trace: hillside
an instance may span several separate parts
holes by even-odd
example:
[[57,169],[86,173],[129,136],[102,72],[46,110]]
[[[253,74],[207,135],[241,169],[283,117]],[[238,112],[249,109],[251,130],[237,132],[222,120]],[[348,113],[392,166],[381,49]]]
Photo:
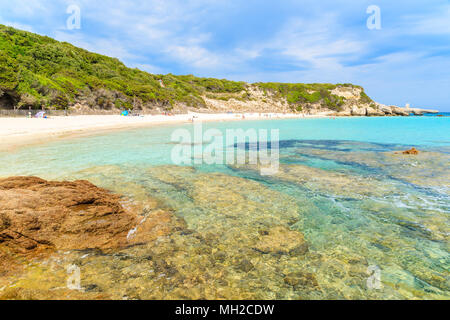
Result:
[[329,111],[343,115],[382,115],[381,105],[374,103],[364,92],[363,88],[350,84],[326,84],[248,83],[208,78],[201,78],[190,75],[155,75],[136,69],[129,68],[117,59],[90,52],[67,43],[10,27],[0,25],[0,109],[40,108],[53,109],[87,109],[110,110],[131,109],[182,112],[187,110],[277,112],[304,112],[313,113]]

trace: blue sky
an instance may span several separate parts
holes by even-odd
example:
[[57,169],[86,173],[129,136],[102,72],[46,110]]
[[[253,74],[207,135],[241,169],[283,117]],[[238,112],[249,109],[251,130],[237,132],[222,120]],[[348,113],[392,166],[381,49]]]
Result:
[[[434,0],[359,1],[351,0],[283,0],[271,1],[257,0],[196,0],[98,1],[82,0],[76,1],[54,0],[0,0],[0,23],[46,35],[97,52],[118,58],[129,66],[156,73],[192,74],[252,82],[260,81],[354,83],[364,86],[368,94],[380,103],[402,105],[409,102],[414,107],[431,107],[450,111],[450,0]],[[81,10],[81,29],[68,30],[66,25],[68,5],[77,4]],[[370,5],[377,5],[381,11],[381,30],[368,30],[366,23],[370,15],[365,12]]]

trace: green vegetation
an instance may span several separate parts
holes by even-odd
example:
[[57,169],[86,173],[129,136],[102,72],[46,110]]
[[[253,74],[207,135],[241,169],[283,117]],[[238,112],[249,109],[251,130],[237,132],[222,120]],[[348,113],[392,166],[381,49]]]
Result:
[[248,101],[252,99],[250,95],[249,95],[247,91],[243,91],[243,93],[239,92],[233,93],[206,93],[205,97],[209,99],[213,99],[217,100],[228,101],[232,99],[240,101]]
[[[195,106],[203,105],[205,101],[201,97],[205,92],[220,93],[233,93],[242,91],[246,84],[242,82],[195,77],[191,75],[186,76],[164,75],[154,75],[135,69],[128,68],[122,63],[116,59],[97,54],[42,36],[0,25],[0,93],[8,95],[10,102],[18,107],[41,107],[62,109],[79,100],[86,100],[92,105],[108,108],[132,108],[136,102],[141,105],[150,104],[164,106],[168,108],[176,101]],[[159,80],[163,81],[164,87],[161,86]]]
[[361,99],[363,104],[373,102],[364,92],[362,87],[350,84],[318,84],[320,83],[306,84],[272,83],[257,83],[257,85],[264,90],[265,94],[269,91],[276,96],[285,98],[292,105],[293,109],[300,110],[302,109],[302,105],[316,103],[320,102],[321,104],[327,106],[330,110],[340,111],[342,106],[345,102],[345,98],[332,94],[331,91],[339,87],[345,87],[358,88],[362,90]]
[[[78,102],[94,107],[106,109],[118,109],[138,107],[161,107],[165,109],[171,109],[175,102],[183,103],[189,106],[200,107],[205,105],[203,97],[225,100],[234,99],[245,101],[253,98],[247,91],[248,83],[208,78],[201,78],[190,75],[155,75],[136,69],[129,68],[117,59],[90,52],[67,43],[54,40],[50,38],[0,25],[0,103],[3,107],[16,108],[34,108],[63,109]],[[286,98],[294,110],[301,110],[303,105],[319,102],[334,110],[338,110],[344,102],[343,98],[331,94],[330,91],[339,86],[355,86],[348,84],[341,85],[325,84],[304,84],[256,83],[266,93],[270,91],[275,97]],[[364,93],[360,99],[372,102]]]
[[369,104],[373,103],[373,100],[368,96],[367,95],[363,90],[361,93],[361,97],[359,102],[363,104]]

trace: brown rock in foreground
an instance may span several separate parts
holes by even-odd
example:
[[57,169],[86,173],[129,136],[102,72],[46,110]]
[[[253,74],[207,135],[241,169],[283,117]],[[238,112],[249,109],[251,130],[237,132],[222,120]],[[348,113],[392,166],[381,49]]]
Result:
[[6,260],[20,256],[35,255],[50,250],[86,249],[90,248],[107,249],[120,247],[126,244],[128,231],[137,225],[138,220],[135,215],[124,210],[119,201],[120,197],[96,186],[87,181],[62,182],[48,181],[34,177],[14,177],[0,180],[0,259],[4,264]]
[[414,147],[410,149],[402,152],[402,154],[411,155],[415,155],[419,154],[419,151],[415,148]]

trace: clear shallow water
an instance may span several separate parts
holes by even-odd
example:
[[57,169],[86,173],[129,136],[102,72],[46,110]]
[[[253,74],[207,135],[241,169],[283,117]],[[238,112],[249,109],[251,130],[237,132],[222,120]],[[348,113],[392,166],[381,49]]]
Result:
[[[0,154],[0,176],[21,175],[35,175],[49,179],[87,179],[98,185],[125,195],[137,202],[157,201],[159,207],[170,210],[194,233],[169,236],[160,240],[157,246],[125,249],[128,260],[110,256],[72,252],[56,263],[60,266],[79,260],[85,284],[94,285],[112,298],[217,298],[298,299],[449,298],[450,172],[450,118],[426,117],[406,118],[354,118],[229,122],[204,124],[204,128],[280,129],[280,171],[272,176],[261,176],[256,167],[249,165],[203,165],[181,167],[172,165],[170,135],[176,127],[171,126],[127,131],[92,137],[59,141]],[[32,272],[19,283],[24,286],[37,287],[63,284],[66,274],[44,269]],[[382,289],[368,289],[369,268],[380,269]],[[302,234],[309,247],[308,252],[278,252],[299,240]],[[415,146],[423,152],[417,156],[406,156],[393,153]],[[260,252],[261,241],[269,242],[270,252]],[[152,253],[152,262],[141,258]],[[160,267],[163,260],[171,269]],[[192,124],[180,126],[192,130]]]

